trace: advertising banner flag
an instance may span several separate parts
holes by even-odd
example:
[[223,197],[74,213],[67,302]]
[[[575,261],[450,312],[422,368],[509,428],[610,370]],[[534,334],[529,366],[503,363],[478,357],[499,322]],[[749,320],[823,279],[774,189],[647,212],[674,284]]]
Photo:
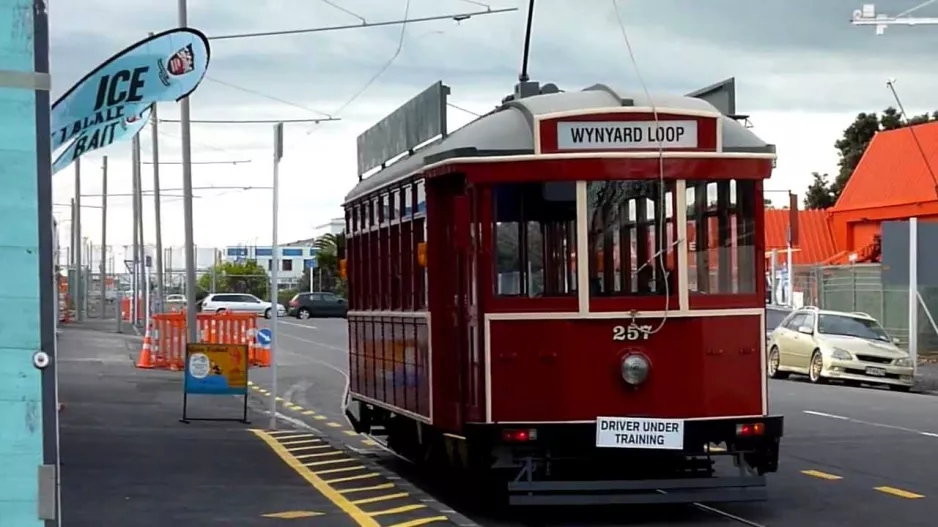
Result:
[[151,108],[146,108],[142,115],[137,115],[121,120],[99,125],[85,130],[60,154],[53,164],[53,175],[68,166],[84,153],[106,147],[115,142],[131,138],[147,125],[151,114]]
[[[97,67],[76,84],[53,104],[51,114],[52,146],[53,152],[73,140],[84,142],[75,146],[75,153],[71,159],[60,157],[66,164],[83,154],[109,144],[115,140],[132,137],[134,125],[140,120],[145,124],[150,106],[155,103],[178,101],[190,95],[203,80],[210,58],[210,46],[207,37],[199,31],[191,28],[175,28],[149,37],[125,49]],[[122,134],[104,142],[107,130]],[[122,124],[128,125],[125,132]]]

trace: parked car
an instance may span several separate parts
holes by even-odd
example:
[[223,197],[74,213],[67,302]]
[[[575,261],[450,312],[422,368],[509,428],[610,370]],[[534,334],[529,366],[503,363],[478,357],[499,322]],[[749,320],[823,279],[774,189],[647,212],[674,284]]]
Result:
[[767,304],[765,316],[766,324],[766,350],[770,349],[771,336],[775,329],[779,327],[782,323],[792,312],[792,308],[784,305]]
[[897,347],[900,340],[890,337],[877,320],[865,313],[822,310],[815,307],[806,307],[792,312],[772,333],[767,364],[768,375],[774,378],[785,378],[792,372],[807,375],[812,383],[821,383],[831,379],[838,379],[853,383],[866,383],[886,385],[895,390],[908,391],[913,385],[913,363],[908,352]]
[[316,292],[312,293],[300,293],[296,295],[290,300],[288,315],[296,317],[300,319],[307,319],[313,317],[346,317],[348,310],[348,302],[343,298],[330,292]]
[[[249,312],[264,316],[266,318],[271,318],[271,303],[261,300],[254,295],[238,293],[217,293],[208,295],[202,300],[200,310],[203,312],[218,312],[227,310],[234,312]],[[287,312],[283,305],[278,304],[277,308],[278,316],[284,316]]]

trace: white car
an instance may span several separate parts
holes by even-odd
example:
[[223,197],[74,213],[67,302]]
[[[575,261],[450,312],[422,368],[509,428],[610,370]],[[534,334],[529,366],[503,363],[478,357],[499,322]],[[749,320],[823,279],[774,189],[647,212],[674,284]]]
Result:
[[[201,312],[220,312],[226,310],[234,312],[248,312],[262,315],[266,318],[271,318],[271,303],[262,300],[253,295],[240,293],[217,293],[206,296],[202,301]],[[277,307],[278,316],[286,316],[286,308],[279,303]]]
[[820,383],[832,378],[854,383],[866,383],[886,385],[895,390],[907,391],[912,388],[914,381],[912,360],[908,352],[898,347],[899,339],[892,339],[874,318],[864,313],[850,313],[807,307],[792,312],[771,334],[767,362],[767,374],[774,378],[787,377],[789,373],[806,374],[812,383]]

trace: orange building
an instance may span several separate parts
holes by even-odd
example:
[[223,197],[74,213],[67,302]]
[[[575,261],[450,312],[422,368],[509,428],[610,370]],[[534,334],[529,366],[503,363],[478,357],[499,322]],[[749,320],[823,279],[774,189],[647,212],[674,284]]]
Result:
[[[829,214],[826,210],[798,210],[797,230],[798,238],[795,244],[792,258],[794,266],[809,265],[818,265],[826,262],[838,253],[832,232]],[[787,247],[788,232],[791,215],[790,209],[765,209],[765,234],[766,258],[769,258],[772,250],[777,249],[779,253],[779,264],[786,262],[785,251]]]
[[[874,261],[878,255],[878,241],[882,221],[902,221],[914,216],[923,221],[938,221],[938,121],[878,133],[873,138],[834,207],[828,210],[831,220],[831,227],[836,245],[844,254],[857,253],[859,261]],[[830,263],[847,263],[839,261]]]

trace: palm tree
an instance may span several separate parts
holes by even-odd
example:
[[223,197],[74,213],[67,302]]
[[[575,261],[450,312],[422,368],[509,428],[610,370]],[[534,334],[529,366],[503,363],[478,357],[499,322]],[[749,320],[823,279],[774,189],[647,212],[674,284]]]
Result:
[[346,241],[345,233],[334,234],[330,233],[320,237],[313,242],[313,247],[316,251],[317,266],[323,274],[322,279],[324,289],[331,290],[344,289],[338,276],[339,260],[345,257]]

